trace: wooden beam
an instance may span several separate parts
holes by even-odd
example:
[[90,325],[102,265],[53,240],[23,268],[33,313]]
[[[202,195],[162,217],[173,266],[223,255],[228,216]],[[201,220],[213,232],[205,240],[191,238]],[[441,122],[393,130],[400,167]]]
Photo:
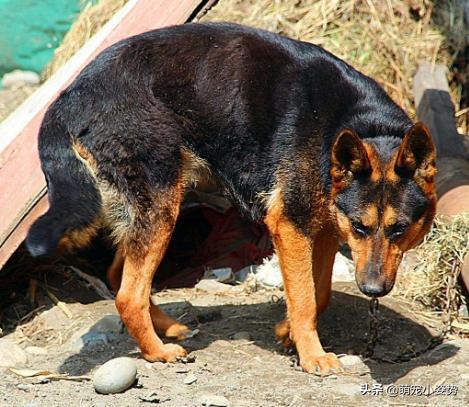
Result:
[[[437,176],[437,190],[438,196],[437,213],[450,216],[469,211],[469,155],[461,136],[457,132],[454,114],[454,106],[450,97],[448,84],[446,78],[446,67],[439,65],[433,65],[426,63],[420,65],[414,79],[414,93],[417,109],[417,117],[429,127],[436,146],[438,155],[437,162],[438,171]],[[467,289],[469,290],[469,253],[462,262],[461,276]]]
[[[447,69],[442,65],[434,65],[427,63],[421,63],[414,78],[414,94],[418,118],[427,125],[432,135],[437,151],[437,163],[438,167],[437,184],[437,190],[439,198],[439,206],[446,211],[450,211],[451,205],[456,205],[456,201],[452,204],[445,195],[456,188],[465,196],[469,193],[464,190],[469,189],[469,154],[466,148],[462,137],[458,134],[454,117],[454,106],[451,100],[446,75]],[[469,200],[458,202],[454,209],[458,211],[464,208],[469,211]]]
[[204,1],[200,0],[131,0],[55,74],[45,83],[22,105],[0,125],[0,269],[24,239],[31,223],[39,216],[47,210],[47,202],[43,197],[45,193],[45,181],[41,170],[37,149],[37,135],[43,116],[49,105],[58,95],[65,88],[71,83],[81,70],[85,66],[101,51],[117,41],[133,35],[153,29],[186,22],[191,15]]

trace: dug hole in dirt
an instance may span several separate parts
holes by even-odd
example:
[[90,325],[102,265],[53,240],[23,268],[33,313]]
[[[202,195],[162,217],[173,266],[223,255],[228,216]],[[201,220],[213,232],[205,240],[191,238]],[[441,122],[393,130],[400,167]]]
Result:
[[[1,324],[4,337],[0,339],[2,379],[0,386],[0,405],[26,406],[126,406],[158,404],[173,406],[229,405],[234,406],[292,406],[381,405],[390,403],[424,405],[430,404],[463,405],[468,401],[469,361],[469,341],[461,339],[450,340],[404,363],[392,363],[397,357],[424,349],[439,330],[439,322],[428,318],[416,304],[392,297],[381,299],[379,335],[374,356],[381,361],[356,356],[364,351],[367,343],[369,302],[357,289],[355,283],[334,280],[331,304],[320,320],[319,332],[325,349],[341,355],[345,370],[344,374],[321,377],[301,372],[295,355],[287,353],[274,341],[273,326],[284,317],[285,307],[281,287],[269,287],[251,271],[273,252],[265,227],[247,222],[219,195],[192,191],[186,200],[169,249],[154,282],[156,294],[151,298],[168,313],[193,329],[194,336],[182,342],[190,356],[175,364],[149,363],[142,359],[135,343],[120,322],[111,294],[104,284],[104,273],[112,258],[112,251],[104,241],[98,239],[90,250],[72,256],[40,262],[32,261],[21,248],[3,271],[9,284],[3,283]],[[97,368],[110,359],[124,356],[131,358],[137,366],[137,379],[129,389],[119,394],[102,395],[95,391],[91,379]],[[205,276],[221,278],[228,283],[214,282],[192,287]]]

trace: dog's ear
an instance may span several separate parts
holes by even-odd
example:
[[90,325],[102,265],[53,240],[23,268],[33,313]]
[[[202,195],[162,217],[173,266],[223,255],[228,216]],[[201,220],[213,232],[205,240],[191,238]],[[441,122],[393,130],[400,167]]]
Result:
[[399,175],[404,177],[413,178],[418,181],[423,181],[429,183],[433,182],[436,172],[436,150],[431,136],[426,126],[420,122],[416,122],[408,131],[405,135],[398,152],[395,164],[395,172]]
[[331,175],[334,183],[342,183],[351,180],[358,175],[366,173],[370,171],[370,162],[364,146],[358,135],[353,130],[346,128],[339,132],[332,147],[331,166]]

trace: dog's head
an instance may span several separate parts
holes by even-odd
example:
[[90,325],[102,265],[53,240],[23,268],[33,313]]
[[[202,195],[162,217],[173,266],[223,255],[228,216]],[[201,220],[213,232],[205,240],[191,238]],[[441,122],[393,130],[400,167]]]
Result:
[[379,137],[362,140],[353,130],[344,129],[337,135],[331,151],[331,190],[330,209],[340,237],[350,246],[356,269],[356,281],[361,291],[368,296],[384,296],[393,288],[397,270],[404,252],[416,246],[428,231],[434,218],[436,205],[435,180],[436,169],[435,165],[436,153],[432,139],[426,127],[421,123],[417,123],[401,138]]

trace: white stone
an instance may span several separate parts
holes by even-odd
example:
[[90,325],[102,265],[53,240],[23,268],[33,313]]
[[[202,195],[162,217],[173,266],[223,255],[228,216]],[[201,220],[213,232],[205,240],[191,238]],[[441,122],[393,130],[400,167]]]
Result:
[[130,387],[136,381],[137,369],[135,362],[131,358],[125,357],[122,357],[110,360],[97,369],[93,376],[93,384],[96,391],[102,394],[113,394],[122,392]]

